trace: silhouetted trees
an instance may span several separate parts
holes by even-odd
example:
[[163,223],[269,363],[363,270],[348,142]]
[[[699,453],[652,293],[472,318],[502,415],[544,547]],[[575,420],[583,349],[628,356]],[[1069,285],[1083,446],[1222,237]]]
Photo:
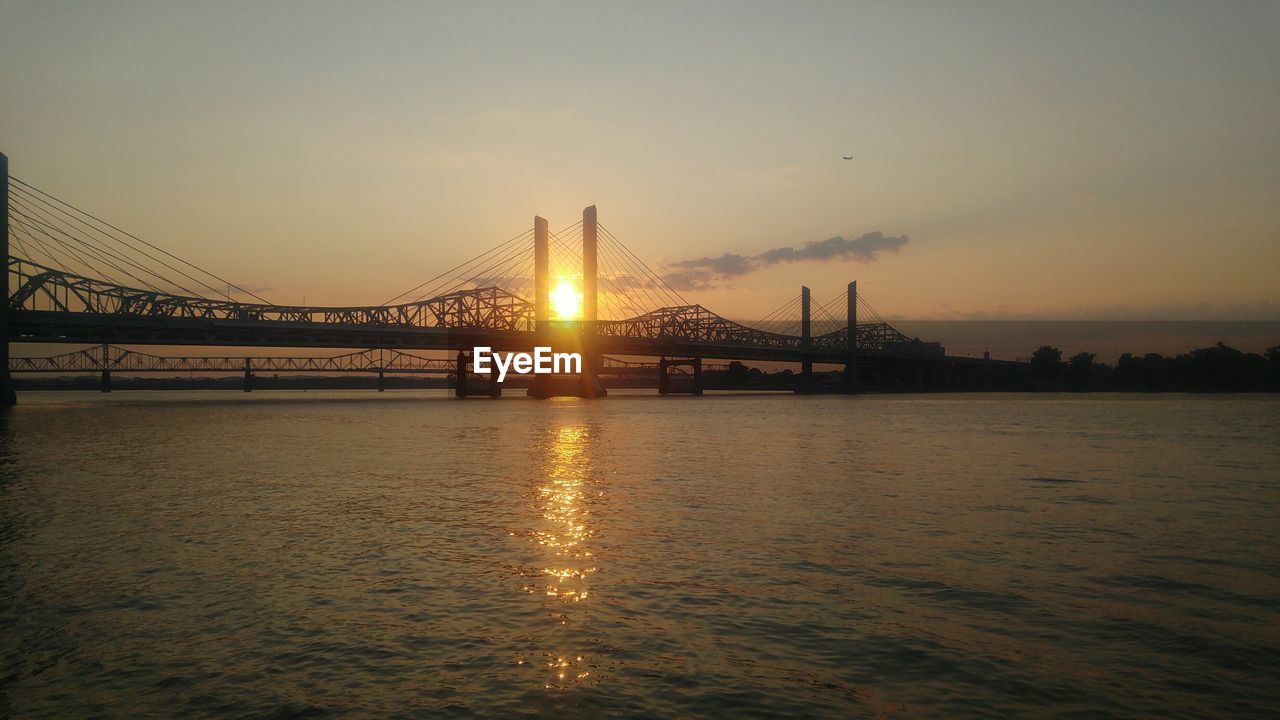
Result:
[[[923,389],[1028,391],[1247,392],[1280,391],[1280,345],[1271,347],[1262,354],[1241,352],[1220,342],[1213,346],[1170,357],[1154,353],[1138,356],[1126,353],[1113,365],[1099,362],[1095,353],[1079,352],[1065,360],[1061,349],[1047,345],[1037,348],[1026,365],[1005,365],[993,370],[990,381],[977,380],[976,376],[954,382],[927,375]],[[703,372],[707,388],[734,389],[789,389],[794,387],[798,377],[789,367],[767,373],[734,360],[725,370]],[[884,391],[908,391],[920,388],[909,369],[901,373],[902,368],[877,368],[873,362],[868,362],[862,378],[865,389]],[[815,373],[818,383],[836,384],[840,382],[840,372]]]
[[1049,390],[1056,389],[1061,385],[1062,369],[1062,350],[1046,345],[1036,350],[1032,355],[1029,368],[1033,389],[1042,390]]
[[1098,362],[1094,353],[1081,352],[1063,363],[1060,350],[1044,345],[1034,353],[1028,368],[1032,389],[1045,390],[1198,391],[1219,392],[1280,391],[1280,346],[1269,348],[1265,354],[1245,353],[1220,342],[1211,347],[1197,349],[1171,358],[1152,353],[1140,357],[1125,353],[1114,367]]

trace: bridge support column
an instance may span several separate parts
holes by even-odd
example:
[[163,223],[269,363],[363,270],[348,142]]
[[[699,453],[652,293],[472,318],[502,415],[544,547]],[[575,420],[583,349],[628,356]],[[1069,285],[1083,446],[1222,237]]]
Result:
[[[497,398],[502,394],[501,384],[496,382],[496,373],[490,373],[487,387],[478,387],[474,385],[472,376],[466,368],[471,359],[471,355],[465,351],[458,351],[456,363],[455,386],[455,396],[460,398],[482,396]],[[382,374],[380,370],[380,378]]]
[[856,326],[857,328],[857,281],[851,281],[848,286],[847,307],[847,332],[848,336],[845,375],[846,392],[853,393],[862,393],[862,388],[858,375],[858,348]]
[[535,216],[534,221],[535,321],[535,329],[541,335],[549,330],[550,312],[549,243],[548,220],[539,216]]
[[578,395],[585,398],[606,396],[607,392],[599,378],[598,372],[603,360],[598,353],[597,332],[598,310],[598,219],[596,206],[592,205],[584,209],[582,227],[583,234],[582,247],[583,273],[583,310],[582,341],[583,369]]
[[243,391],[247,393],[252,391],[252,383],[254,376],[252,370],[251,360],[249,358],[245,358],[244,364]]
[[[701,358],[697,357],[686,359],[670,359],[662,356],[659,360],[658,390],[660,395],[679,394],[690,394],[699,396],[703,394]],[[687,367],[688,371],[680,375],[688,379],[688,383],[672,384],[672,367]]]
[[[576,378],[534,375],[526,394],[531,397],[546,398],[560,396],[590,398],[607,396],[607,392],[599,377],[599,369],[602,363],[597,340],[598,221],[595,205],[584,209],[582,226],[583,234],[582,258],[583,262],[583,313],[577,332],[578,350],[582,358],[582,373]],[[537,338],[540,344],[552,346],[554,350],[563,351],[562,347],[555,347],[551,340],[557,336],[564,342],[573,343],[571,328],[553,332],[550,319],[549,284],[549,257],[545,249],[547,233],[545,220],[535,217],[535,316],[538,320]]]
[[464,351],[459,351],[456,358],[455,375],[455,397],[465,398],[467,394],[468,375],[467,366],[468,358]]
[[109,345],[104,343],[101,347],[101,365],[100,392],[105,393],[111,392],[111,379]]
[[[537,345],[549,346],[552,335],[550,301],[549,231],[547,219],[535,215],[534,222],[535,341]],[[533,375],[526,392],[528,396],[544,398],[556,395],[550,375]]]
[[385,388],[385,377],[384,370],[380,369],[379,368],[377,378],[377,392],[384,392]]
[[802,355],[801,366],[801,374],[798,385],[795,391],[799,393],[810,393],[814,391],[812,361],[809,354],[812,347],[811,314],[811,293],[808,287],[802,286],[801,291],[801,349]]
[[0,248],[3,252],[4,266],[0,271],[3,292],[0,298],[0,336],[0,408],[16,405],[16,397],[9,370],[9,330],[8,326],[10,293],[9,288],[9,272],[8,267],[10,255],[9,248],[9,177],[7,156],[0,152],[0,211]]

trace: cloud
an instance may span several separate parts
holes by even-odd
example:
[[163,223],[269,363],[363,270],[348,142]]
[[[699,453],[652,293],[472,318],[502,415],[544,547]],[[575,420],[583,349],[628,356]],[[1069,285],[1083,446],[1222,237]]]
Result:
[[790,247],[775,248],[756,255],[746,256],[734,253],[726,253],[717,257],[706,257],[669,263],[664,279],[675,289],[707,289],[721,281],[748,274],[772,265],[796,262],[819,262],[849,260],[864,262],[874,262],[882,252],[897,252],[910,241],[908,236],[887,236],[877,230],[852,239],[839,236],[819,241],[812,241],[798,248]]
[[274,291],[274,287],[250,283],[235,283],[231,285],[231,296],[248,294],[259,295]]

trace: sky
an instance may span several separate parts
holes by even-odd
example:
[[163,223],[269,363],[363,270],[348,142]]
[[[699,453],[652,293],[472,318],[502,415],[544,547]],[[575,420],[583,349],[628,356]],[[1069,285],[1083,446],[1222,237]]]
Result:
[[0,147],[18,177],[279,303],[376,304],[531,227],[535,213],[562,229],[595,203],[602,224],[694,301],[730,317],[760,317],[810,286],[820,302],[840,294],[850,279],[884,316],[913,319],[1280,319],[1280,2],[463,3],[0,2]]

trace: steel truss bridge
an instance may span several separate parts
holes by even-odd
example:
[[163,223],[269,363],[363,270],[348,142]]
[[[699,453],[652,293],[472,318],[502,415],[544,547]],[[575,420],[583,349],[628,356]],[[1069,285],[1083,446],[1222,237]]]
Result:
[[[790,362],[801,364],[803,382],[809,382],[814,363],[844,365],[850,387],[858,386],[860,369],[971,360],[946,357],[940,345],[907,337],[889,324],[857,293],[856,282],[824,304],[812,302],[808,287],[757,323],[738,323],[688,300],[598,222],[595,206],[585,209],[582,221],[553,234],[544,218],[535,218],[532,228],[439,276],[378,305],[328,307],[275,304],[7,173],[7,160],[0,154],[0,181],[4,186],[5,314],[2,327],[10,343],[78,343],[96,348],[49,357],[6,358],[5,366],[13,373],[72,371],[99,372],[224,372],[244,370],[245,357],[170,357],[105,346],[163,345],[286,348],[352,348],[359,352],[329,357],[262,356],[248,360],[254,370],[278,372],[456,372],[458,361],[414,355],[422,351],[466,352],[477,345],[515,351],[555,341],[576,344],[588,357],[609,356]],[[554,274],[581,278],[582,319],[567,321],[552,319],[549,288]],[[586,363],[597,372],[622,360],[598,361]],[[671,362],[647,363],[664,373]]]
[[[286,347],[388,347],[425,350],[462,350],[492,341],[493,348],[517,349],[533,347],[537,322],[534,304],[499,287],[479,287],[405,304],[357,307],[318,307],[284,306],[189,297],[127,287],[50,268],[19,257],[8,258],[10,341]],[[810,338],[758,329],[724,318],[697,304],[661,308],[622,320],[598,320],[593,323],[601,351],[637,355],[693,355],[716,358],[797,361],[802,353],[815,362],[844,363],[848,351],[847,326]],[[937,356],[935,347],[910,339],[883,321],[857,325],[857,348],[863,356]]]
[[[157,355],[106,344],[48,356],[9,358],[10,373],[57,374],[61,375],[113,373],[126,374],[157,373],[171,374],[194,373],[320,373],[343,374],[418,374],[455,375],[457,367],[456,360],[449,358],[434,358],[387,348],[381,348],[328,356],[267,356]],[[598,370],[601,375],[616,377],[656,377],[659,363],[630,361],[604,356]],[[703,364],[703,371],[724,371],[728,366],[724,364]],[[521,376],[513,371],[510,376]]]

